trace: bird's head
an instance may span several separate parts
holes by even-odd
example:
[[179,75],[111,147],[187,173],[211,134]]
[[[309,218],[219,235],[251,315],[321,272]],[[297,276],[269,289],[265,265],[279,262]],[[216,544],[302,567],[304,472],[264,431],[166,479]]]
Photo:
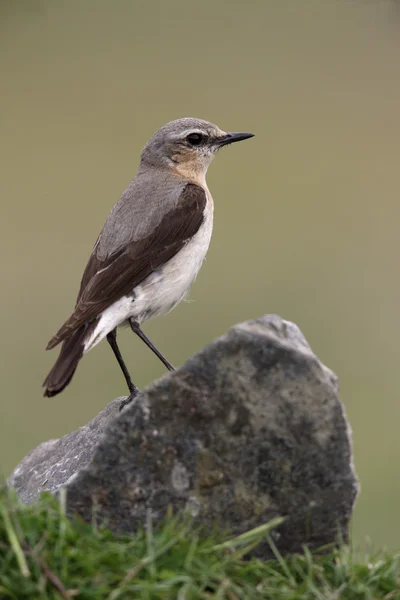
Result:
[[223,131],[217,126],[207,121],[194,118],[183,118],[171,122],[160,128],[152,137],[143,149],[141,157],[143,165],[163,168],[167,167],[176,173],[186,178],[193,179],[204,179],[207,170],[217,151],[223,146],[249,138],[254,136],[250,133],[234,132],[228,133]]

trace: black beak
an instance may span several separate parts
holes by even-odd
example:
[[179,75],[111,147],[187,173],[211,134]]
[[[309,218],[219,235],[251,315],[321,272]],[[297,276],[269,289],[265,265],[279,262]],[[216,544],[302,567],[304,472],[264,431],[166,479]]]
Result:
[[250,138],[254,137],[254,134],[250,133],[238,132],[229,132],[231,133],[227,133],[223,136],[218,138],[216,141],[217,146],[220,147],[236,142],[237,142]]

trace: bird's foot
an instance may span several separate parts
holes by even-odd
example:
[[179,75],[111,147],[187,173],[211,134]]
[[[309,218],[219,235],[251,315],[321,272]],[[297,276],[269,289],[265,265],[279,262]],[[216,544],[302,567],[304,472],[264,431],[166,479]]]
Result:
[[129,396],[122,400],[119,406],[119,411],[122,411],[125,406],[129,404],[136,398],[139,393],[139,389],[135,387],[131,392]]

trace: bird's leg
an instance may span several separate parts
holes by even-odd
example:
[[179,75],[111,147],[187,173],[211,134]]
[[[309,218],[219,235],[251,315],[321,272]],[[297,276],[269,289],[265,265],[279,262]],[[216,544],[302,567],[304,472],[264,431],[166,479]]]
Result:
[[127,404],[132,401],[139,392],[139,390],[133,383],[129,372],[123,359],[116,340],[117,334],[115,329],[107,334],[107,340],[111,347],[125,378],[130,394],[126,399],[122,401],[120,406],[120,410]]
[[130,326],[133,332],[136,333],[161,361],[166,367],[170,371],[174,371],[175,369],[174,367],[163,355],[153,344],[141,329],[138,323],[134,319],[130,318],[129,321]]

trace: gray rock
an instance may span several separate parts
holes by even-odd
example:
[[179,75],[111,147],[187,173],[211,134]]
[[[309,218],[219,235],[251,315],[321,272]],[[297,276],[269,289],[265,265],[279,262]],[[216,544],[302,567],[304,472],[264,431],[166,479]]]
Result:
[[62,486],[66,485],[72,481],[80,469],[88,467],[93,459],[95,450],[107,426],[119,412],[119,406],[123,398],[117,398],[109,403],[96,417],[87,424],[59,439],[52,439],[42,443],[27,455],[15,469],[7,481],[7,485],[15,489],[22,501],[28,504],[39,500],[40,494],[46,491],[54,493]]
[[[178,370],[153,383],[117,416],[116,400],[88,425],[84,433],[80,430],[46,446],[42,445],[24,460],[9,480],[24,500],[33,500],[42,489],[55,490],[66,483],[68,509],[90,521],[94,513],[114,531],[133,532],[151,514],[154,524],[163,519],[169,506],[177,513],[189,512],[198,522],[211,528],[216,524],[237,534],[259,525],[278,515],[288,517],[273,536],[281,554],[300,551],[305,543],[311,550],[348,538],[348,525],[358,488],[352,460],[351,433],[338,393],[337,378],[314,355],[297,326],[276,316],[266,316],[236,326],[196,355]],[[265,558],[271,554],[267,543],[258,550]]]

